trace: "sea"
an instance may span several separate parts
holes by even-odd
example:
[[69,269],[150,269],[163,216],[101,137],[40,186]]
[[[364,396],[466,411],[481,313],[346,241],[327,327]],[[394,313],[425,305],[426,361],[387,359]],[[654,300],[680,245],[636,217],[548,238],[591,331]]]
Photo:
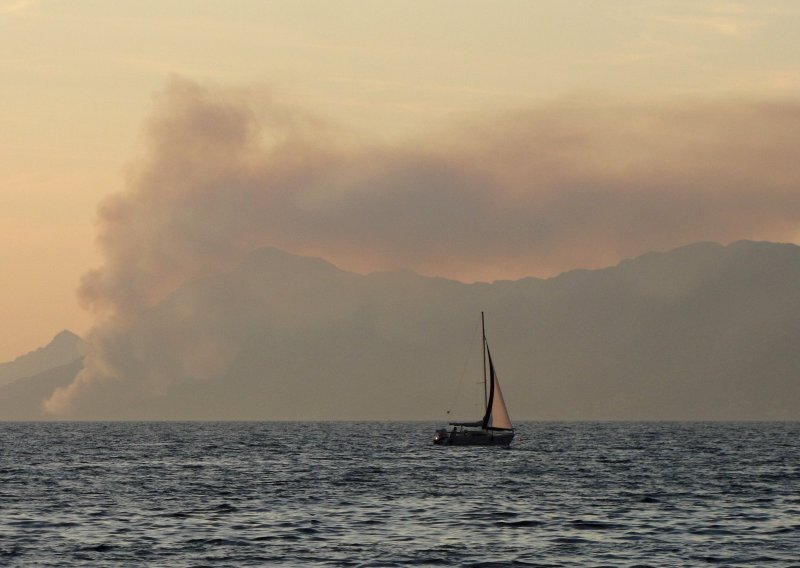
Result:
[[511,448],[442,447],[431,444],[436,423],[330,422],[160,422],[118,423],[0,423],[0,566],[176,566],[383,566],[800,566],[800,423],[521,423]]

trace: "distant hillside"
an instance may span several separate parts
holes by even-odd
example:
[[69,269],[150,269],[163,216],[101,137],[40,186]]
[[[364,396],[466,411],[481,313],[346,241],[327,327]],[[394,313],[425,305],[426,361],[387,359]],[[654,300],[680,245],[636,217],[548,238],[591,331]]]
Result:
[[[800,247],[785,244],[740,242],[725,246],[704,242],[665,253],[651,253],[604,270],[578,270],[553,278],[468,284],[401,271],[363,276],[340,270],[321,260],[293,256],[274,249],[258,250],[233,272],[192,282],[144,315],[132,329],[108,337],[102,349],[125,381],[100,381],[78,401],[73,418],[114,419],[353,419],[404,420],[454,417],[478,418],[480,401],[479,311],[486,311],[488,336],[512,419],[585,420],[800,420]],[[0,389],[0,399],[11,395]]]
[[32,376],[24,377],[0,387],[0,420],[48,420],[54,418],[45,414],[41,406],[42,401],[51,395],[56,388],[68,385],[80,371],[83,365],[81,357],[68,364],[56,367]]
[[18,357],[12,361],[0,364],[0,386],[7,384],[20,378],[38,374],[49,369],[70,363],[81,356],[82,342],[81,338],[68,330],[64,330],[56,335],[45,347],[41,347],[29,353]]

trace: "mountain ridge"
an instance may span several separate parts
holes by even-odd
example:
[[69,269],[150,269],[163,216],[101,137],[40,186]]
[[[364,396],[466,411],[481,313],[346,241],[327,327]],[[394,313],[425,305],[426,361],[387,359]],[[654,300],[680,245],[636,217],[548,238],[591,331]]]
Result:
[[[454,390],[478,381],[457,376],[463,368],[476,379],[480,362],[469,360],[469,347],[480,311],[486,312],[489,339],[512,419],[587,420],[800,420],[800,356],[795,346],[800,339],[800,246],[739,240],[728,245],[697,243],[662,253],[649,253],[604,269],[570,271],[552,278],[470,283],[392,271],[362,275],[344,271],[323,260],[299,257],[272,248],[255,252],[232,271],[188,283],[147,313],[106,349],[129,380],[105,384],[78,406],[73,417],[99,419],[316,419],[433,419],[451,408],[467,419],[476,414],[474,408],[453,408]],[[154,383],[161,395],[147,393]]]
[[74,333],[65,329],[58,333],[46,345],[19,356],[8,362],[0,363],[0,386],[10,383],[25,376],[34,375],[55,367],[70,363],[81,355],[82,339]]

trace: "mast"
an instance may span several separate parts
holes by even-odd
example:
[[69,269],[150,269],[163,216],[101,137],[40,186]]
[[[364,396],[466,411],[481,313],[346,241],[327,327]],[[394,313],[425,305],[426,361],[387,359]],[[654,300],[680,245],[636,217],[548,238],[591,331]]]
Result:
[[483,365],[483,375],[484,397],[484,408],[488,410],[488,400],[487,385],[486,362],[486,355],[487,343],[486,341],[485,330],[484,313],[482,310],[481,314],[482,328],[482,343]]

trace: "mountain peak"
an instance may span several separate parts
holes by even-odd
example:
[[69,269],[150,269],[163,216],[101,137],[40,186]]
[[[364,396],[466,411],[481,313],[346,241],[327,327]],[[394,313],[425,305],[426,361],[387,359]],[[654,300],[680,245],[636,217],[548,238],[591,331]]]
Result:
[[49,348],[58,345],[79,345],[82,341],[78,335],[74,333],[69,330],[65,329],[55,335],[45,348]]
[[82,348],[83,342],[79,336],[68,330],[62,330],[45,346],[20,356],[9,362],[0,364],[0,386],[21,378],[37,374],[52,368],[71,363],[82,356]]

